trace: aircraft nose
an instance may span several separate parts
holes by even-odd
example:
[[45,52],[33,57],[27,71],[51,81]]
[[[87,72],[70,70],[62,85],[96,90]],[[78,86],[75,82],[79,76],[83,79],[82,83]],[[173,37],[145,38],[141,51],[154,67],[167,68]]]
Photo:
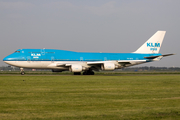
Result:
[[8,60],[8,56],[4,58],[3,61],[7,61]]
[[8,56],[4,58],[3,61],[4,62],[7,64],[8,64]]
[[13,54],[11,54],[7,56],[3,59],[4,63],[6,61],[11,61],[15,59],[17,57]]
[[4,61],[5,63],[11,65],[15,65],[11,63],[13,62],[11,61],[14,61],[14,57],[11,53],[11,55],[7,56],[3,59],[3,63]]
[[2,60],[5,62],[14,60],[15,56],[12,54],[7,56]]
[[11,57],[7,56],[3,59],[3,63],[4,62],[8,64],[10,59],[10,58]]

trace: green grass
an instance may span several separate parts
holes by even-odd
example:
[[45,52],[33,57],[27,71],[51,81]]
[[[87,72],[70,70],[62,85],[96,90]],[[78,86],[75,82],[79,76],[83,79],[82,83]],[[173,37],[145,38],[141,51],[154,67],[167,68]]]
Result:
[[62,119],[66,120],[87,119],[85,120],[98,119],[108,120],[113,119],[122,119],[126,120],[131,119],[164,119],[169,120],[180,119],[180,75],[160,75],[128,76],[82,76],[12,76],[7,76],[3,75],[5,76],[0,76],[0,119],[3,120],[15,119],[22,120],[32,119],[33,120],[57,120]]
[[[139,72],[125,71],[102,71],[98,72],[95,72],[95,75],[132,75],[130,74],[137,75],[141,75],[145,74],[146,75],[150,75],[169,74],[169,75],[171,74],[175,75],[173,74],[179,74],[180,76],[180,72],[178,71],[143,71]],[[68,71],[60,72],[43,71],[25,71],[25,74],[28,75],[73,75],[73,73]],[[20,71],[0,71],[0,75],[20,75]],[[82,71],[81,74],[83,73]]]

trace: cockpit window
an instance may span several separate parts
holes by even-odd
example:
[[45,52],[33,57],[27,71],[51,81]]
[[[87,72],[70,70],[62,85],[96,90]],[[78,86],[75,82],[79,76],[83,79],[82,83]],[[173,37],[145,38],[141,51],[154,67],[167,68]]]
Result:
[[20,53],[20,51],[15,51],[15,53]]

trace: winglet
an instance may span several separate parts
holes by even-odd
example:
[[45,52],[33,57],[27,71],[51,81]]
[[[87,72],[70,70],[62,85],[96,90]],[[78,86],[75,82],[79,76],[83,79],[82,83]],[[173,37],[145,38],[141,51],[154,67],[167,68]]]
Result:
[[157,31],[154,35],[143,44],[139,49],[134,52],[135,53],[159,53],[160,48],[162,45],[162,44],[166,31]]

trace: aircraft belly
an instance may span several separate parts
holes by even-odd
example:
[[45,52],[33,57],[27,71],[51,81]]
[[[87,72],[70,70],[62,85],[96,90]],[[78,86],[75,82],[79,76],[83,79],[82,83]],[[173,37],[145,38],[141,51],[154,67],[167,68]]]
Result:
[[6,63],[12,65],[13,66],[25,68],[34,68],[41,69],[42,67],[42,61],[6,61]]
[[[29,68],[40,69],[66,69],[69,67],[65,66],[58,66],[55,64],[65,64],[63,65],[68,64],[79,64],[83,66],[87,67],[87,63],[85,62],[75,61],[71,62],[73,61],[53,61],[55,62],[49,61],[6,61],[6,63],[11,65],[13,66],[25,68]],[[53,64],[52,66],[48,66],[52,64]]]
[[42,68],[42,62],[40,61],[16,61],[14,64],[14,66],[25,68],[40,68],[38,69]]

